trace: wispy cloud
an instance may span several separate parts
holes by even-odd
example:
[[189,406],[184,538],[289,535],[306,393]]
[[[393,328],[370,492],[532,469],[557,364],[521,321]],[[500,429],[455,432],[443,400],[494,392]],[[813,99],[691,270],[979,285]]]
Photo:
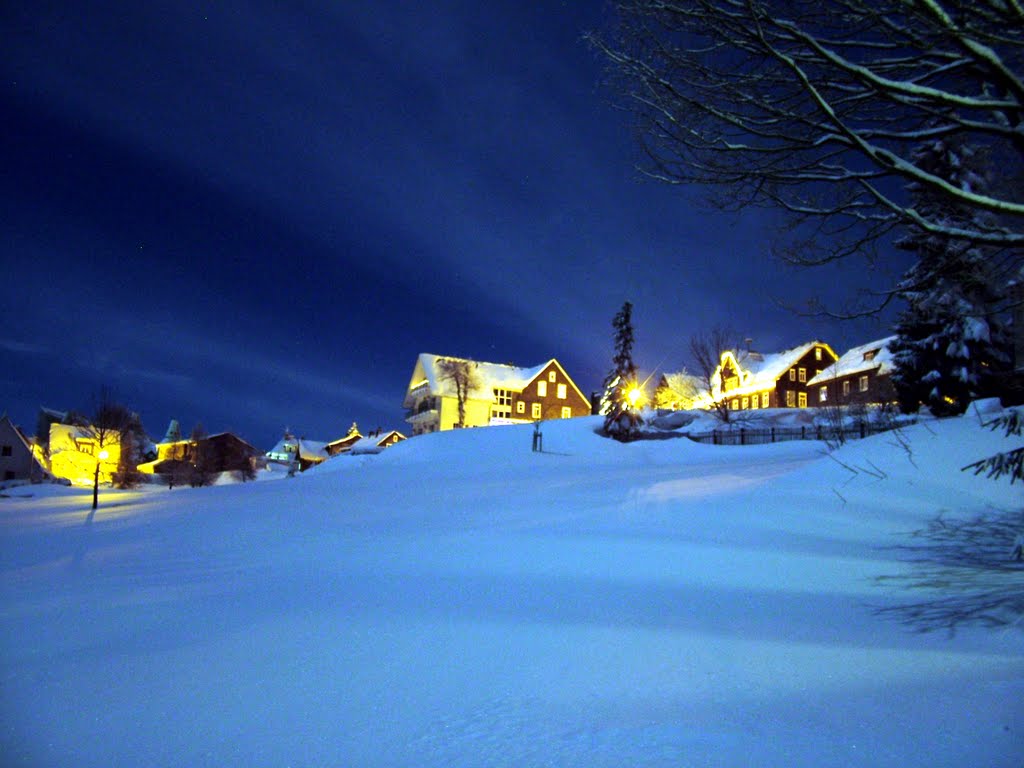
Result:
[[9,339],[0,338],[0,350],[17,354],[40,355],[51,354],[52,350],[45,346],[39,344]]

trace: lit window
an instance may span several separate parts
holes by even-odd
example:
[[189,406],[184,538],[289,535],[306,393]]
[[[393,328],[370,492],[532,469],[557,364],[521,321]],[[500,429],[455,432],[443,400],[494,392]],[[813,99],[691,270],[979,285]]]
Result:
[[819,402],[823,403],[827,402],[827,395],[828,391],[827,386],[820,387],[819,396]]
[[725,379],[725,390],[729,391],[738,387],[739,385],[739,378],[736,376],[732,376]]
[[532,403],[531,406],[531,417],[534,419],[540,419],[542,414],[542,405],[539,403]]
[[789,380],[791,381],[795,381],[796,373],[795,369],[790,369],[788,373],[789,375]]
[[806,369],[802,367],[798,369],[798,380],[801,382],[806,382]]
[[557,376],[556,371],[551,371],[549,372],[548,377],[548,381],[553,383],[556,382],[556,378]]
[[542,380],[537,382],[537,395],[540,397],[546,397],[547,393],[547,382]]
[[786,407],[794,407],[795,403],[795,393],[792,391],[786,391]]
[[743,397],[742,400],[742,406],[740,406],[744,409],[748,409],[749,407],[749,397]]
[[557,384],[557,395],[558,399],[566,399],[567,395],[567,385],[563,383]]
[[847,380],[842,382],[842,392],[845,397],[850,394],[851,384],[849,380]]
[[730,406],[732,410],[734,410],[738,409],[738,406],[739,402],[737,399],[733,399],[731,402]]
[[770,401],[769,394],[770,393],[766,392],[761,394],[761,408],[768,408]]
[[525,402],[521,400],[516,402],[516,414],[525,414]]
[[754,409],[758,409],[759,405],[759,397],[758,395],[754,395],[751,399],[751,407]]
[[859,377],[859,392],[867,392],[869,387],[869,378],[866,374]]
[[800,392],[798,395],[798,408],[807,408],[807,394],[804,392]]
[[564,419],[572,418],[572,411],[571,407],[562,406],[561,411],[561,418]]
[[863,358],[864,361],[871,361],[875,358],[877,350],[871,350],[864,353]]
[[815,359],[819,361],[822,360],[822,350],[820,347],[816,347],[815,350]]

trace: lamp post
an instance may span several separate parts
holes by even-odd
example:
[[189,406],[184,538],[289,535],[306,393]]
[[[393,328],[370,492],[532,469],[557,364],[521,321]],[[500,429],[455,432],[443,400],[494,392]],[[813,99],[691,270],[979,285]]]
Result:
[[92,510],[95,511],[98,505],[98,480],[100,467],[100,463],[108,458],[109,454],[106,449],[101,449],[97,455],[97,459],[94,474],[94,482],[93,495]]

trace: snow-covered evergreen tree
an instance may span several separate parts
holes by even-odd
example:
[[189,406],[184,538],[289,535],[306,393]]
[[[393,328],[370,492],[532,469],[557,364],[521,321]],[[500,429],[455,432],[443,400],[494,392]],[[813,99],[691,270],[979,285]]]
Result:
[[[903,411],[914,411],[922,402],[938,415],[961,414],[974,398],[995,394],[1000,374],[1008,362],[1008,333],[999,315],[1001,295],[992,276],[992,254],[971,240],[954,234],[986,223],[977,220],[985,215],[914,184],[909,187],[918,211],[931,220],[944,222],[942,232],[915,231],[897,243],[898,247],[916,253],[918,260],[899,284],[899,295],[908,304],[897,320],[893,345],[895,368],[892,379]],[[938,139],[917,149],[914,161],[961,190],[982,192],[989,186],[983,172],[984,160],[974,148],[948,139]]]
[[630,393],[637,388],[637,368],[632,359],[632,349],[634,342],[634,334],[631,317],[632,304],[626,301],[613,320],[615,352],[613,356],[613,367],[604,381],[603,412],[605,416],[604,429],[605,434],[621,441],[628,441],[635,437],[642,420],[640,414],[630,399]]

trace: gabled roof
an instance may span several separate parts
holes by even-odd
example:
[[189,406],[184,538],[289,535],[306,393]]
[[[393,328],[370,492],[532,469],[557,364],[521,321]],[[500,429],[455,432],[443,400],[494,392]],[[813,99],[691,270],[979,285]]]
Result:
[[322,461],[328,458],[325,448],[325,443],[317,441],[313,441],[289,436],[285,436],[265,455],[276,454],[284,454],[289,452],[284,447],[298,445],[298,458],[311,461]]
[[874,370],[879,375],[886,375],[892,372],[893,364],[893,357],[888,345],[897,337],[891,336],[851,348],[834,364],[829,366],[811,380],[808,385],[822,384],[842,377],[859,374]]
[[750,392],[771,388],[782,375],[816,347],[820,346],[828,350],[834,357],[838,357],[828,344],[820,341],[811,341],[782,352],[765,354],[745,350],[723,352],[719,372],[727,360],[741,372],[739,387],[734,390],[730,390],[729,394],[741,394],[745,391]]
[[5,425],[15,434],[17,438],[26,450],[31,453],[32,451],[29,439],[21,431],[9,418],[5,412],[0,418],[0,426]]
[[527,368],[512,365],[468,360],[448,356],[420,353],[407,392],[412,390],[426,383],[432,394],[456,397],[453,382],[442,379],[438,365],[439,360],[449,359],[468,363],[475,366],[474,370],[478,385],[468,393],[470,399],[493,400],[493,389],[505,389],[521,392],[552,363],[558,366],[568,380],[572,380],[554,357],[539,365]]

